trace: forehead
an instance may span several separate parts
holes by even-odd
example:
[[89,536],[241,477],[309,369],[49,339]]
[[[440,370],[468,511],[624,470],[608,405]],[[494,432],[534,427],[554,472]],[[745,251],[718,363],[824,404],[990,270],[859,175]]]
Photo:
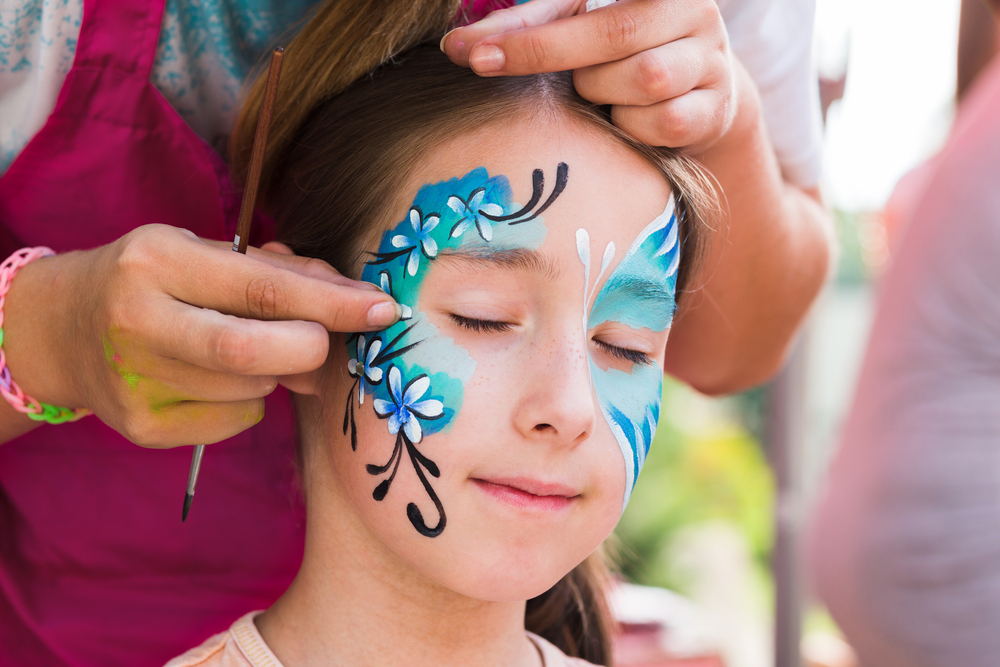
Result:
[[442,181],[465,174],[484,166],[490,175],[504,175],[509,181],[514,201],[523,204],[532,197],[532,171],[542,169],[546,176],[546,195],[552,187],[557,165],[562,161],[569,166],[569,175],[565,190],[554,204],[542,214],[547,232],[542,252],[553,255],[569,252],[576,256],[575,231],[585,227],[593,240],[605,244],[611,240],[624,249],[648,223],[662,212],[670,195],[670,188],[661,172],[644,158],[604,131],[564,115],[538,115],[484,128],[446,141],[424,155],[393,203],[394,219],[401,219],[422,185]]

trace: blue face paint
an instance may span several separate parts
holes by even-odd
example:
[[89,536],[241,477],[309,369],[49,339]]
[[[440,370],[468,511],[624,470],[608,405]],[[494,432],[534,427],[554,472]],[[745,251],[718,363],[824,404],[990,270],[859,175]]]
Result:
[[393,453],[387,464],[366,466],[372,476],[388,475],[373,491],[373,497],[380,502],[387,494],[403,456],[407,456],[439,515],[438,524],[428,527],[415,503],[408,503],[407,514],[415,529],[423,535],[435,537],[445,529],[445,512],[426,475],[439,477],[437,465],[417,448],[425,436],[449,429],[461,408],[465,385],[471,378],[477,364],[453,339],[442,336],[420,308],[420,290],[436,258],[451,251],[538,249],[546,237],[546,228],[538,216],[565,187],[568,167],[559,164],[554,191],[543,205],[536,209],[545,188],[542,170],[533,171],[533,196],[525,207],[515,206],[506,176],[491,176],[481,167],[461,177],[421,187],[404,220],[384,234],[374,258],[365,264],[362,279],[380,286],[403,307],[403,320],[380,332],[353,335],[348,341],[349,373],[356,379],[345,410],[344,433],[350,428],[352,447],[356,449],[355,401],[362,406],[369,395],[376,414],[384,420],[389,434],[396,437]]
[[[588,331],[606,322],[617,322],[633,328],[662,332],[670,326],[675,306],[676,278],[679,260],[678,230],[672,194],[665,210],[639,234],[597,296],[588,316],[586,310],[590,295],[585,294],[584,330]],[[662,388],[662,369],[657,366],[634,364],[629,372],[614,369],[602,370],[591,358],[590,366],[593,385],[603,414],[620,446],[625,461],[626,485],[623,506],[624,510],[647,454],[658,421]],[[590,288],[590,243],[588,233],[582,229],[577,232],[578,251],[585,268],[585,290]],[[609,243],[604,254],[600,271],[595,283],[599,283],[601,277],[615,254],[614,243]]]

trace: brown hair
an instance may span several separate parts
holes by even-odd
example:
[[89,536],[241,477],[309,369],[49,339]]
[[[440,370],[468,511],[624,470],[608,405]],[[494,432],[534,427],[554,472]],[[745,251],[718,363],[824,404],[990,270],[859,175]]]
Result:
[[[422,156],[443,141],[493,124],[533,118],[531,114],[558,113],[603,131],[659,168],[676,193],[683,254],[677,285],[679,296],[700,249],[697,212],[711,202],[710,188],[696,165],[677,152],[648,148],[614,127],[602,111],[577,95],[569,72],[516,77],[480,78],[468,69],[451,64],[433,42],[402,52],[392,41],[409,44],[416,36],[439,38],[448,22],[441,22],[431,34],[424,34],[434,22],[398,31],[373,47],[370,27],[360,29],[355,21],[340,27],[327,23],[344,14],[327,4],[288,49],[273,132],[282,137],[268,148],[263,189],[265,205],[278,219],[278,238],[300,255],[321,258],[346,275],[358,276],[362,248],[374,246],[388,225],[393,192],[412,174]],[[526,603],[525,627],[558,646],[564,653],[598,664],[610,665],[610,620],[605,599],[609,568],[600,549],[546,592]],[[263,81],[256,81],[252,98],[242,114],[233,139],[235,167],[242,173],[252,136]],[[379,11],[372,21],[393,27],[392,11]],[[366,68],[352,59],[359,54],[378,61]],[[456,3],[411,2],[416,5],[450,8]],[[341,5],[379,5],[362,0],[348,0]],[[341,69],[350,60],[353,82]],[[325,63],[296,63],[295,57]]]
[[[261,174],[261,184],[270,184],[276,165],[281,160],[301,124],[316,106],[345,89],[352,83],[405,50],[435,37],[440,38],[451,25],[462,7],[462,0],[327,0],[286,47],[283,60],[280,93],[276,98],[266,155]],[[239,178],[245,178],[266,80],[262,62],[238,117],[230,148],[232,165]]]

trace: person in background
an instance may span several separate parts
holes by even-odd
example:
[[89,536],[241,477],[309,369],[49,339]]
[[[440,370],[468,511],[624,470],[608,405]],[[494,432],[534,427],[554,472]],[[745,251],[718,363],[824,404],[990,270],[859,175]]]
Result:
[[[858,384],[823,495],[812,520],[808,559],[816,592],[840,626],[864,667],[987,667],[1000,662],[1000,467],[1000,188],[1000,60],[995,56],[964,91],[947,145],[893,194],[903,200],[896,210],[908,212],[895,226],[889,266],[880,280],[875,319]],[[995,20],[1000,2],[989,3]]]
[[[0,400],[0,561],[0,664],[145,664],[166,660],[245,611],[268,605],[288,585],[302,557],[303,516],[294,468],[294,434],[287,394],[276,390],[277,377],[318,368],[328,355],[329,331],[379,330],[402,313],[385,294],[340,276],[324,263],[253,250],[244,258],[230,251],[240,194],[223,161],[244,78],[274,42],[308,16],[334,11],[346,23],[375,18],[379,25],[357,65],[363,72],[462,19],[459,0],[202,3],[184,0],[74,0],[63,3],[6,2],[0,10],[0,244],[5,256],[27,246],[48,246],[58,254],[23,265],[9,285],[4,304],[4,360],[9,376],[31,399],[66,409],[87,408],[95,414],[71,423],[44,425]],[[719,238],[709,246],[688,307],[678,315],[664,361],[667,370],[705,392],[722,393],[760,382],[772,374],[826,275],[831,244],[828,219],[816,196],[818,131],[808,61],[812,4],[806,0],[679,0],[673,3],[628,0],[585,13],[582,2],[534,0],[451,34],[443,43],[453,60],[481,61],[476,47],[500,49],[506,60],[486,76],[574,68],[577,87],[588,100],[612,104],[612,117],[625,131],[646,142],[684,148],[713,173],[724,199]],[[191,452],[176,446],[218,442],[206,455],[193,514],[183,527],[177,517]],[[269,239],[270,222],[263,215],[254,221],[254,245]],[[332,74],[311,82],[333,95],[340,84]],[[281,89],[278,104],[294,104],[297,90]]]

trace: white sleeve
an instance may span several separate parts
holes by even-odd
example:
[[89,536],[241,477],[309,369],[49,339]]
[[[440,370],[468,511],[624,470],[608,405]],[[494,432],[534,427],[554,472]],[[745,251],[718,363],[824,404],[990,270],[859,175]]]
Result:
[[785,178],[796,185],[809,186],[818,184],[821,168],[821,117],[816,70],[812,52],[812,41],[815,0],[716,0],[727,28],[732,51],[746,68],[756,84],[760,94],[764,119]]

